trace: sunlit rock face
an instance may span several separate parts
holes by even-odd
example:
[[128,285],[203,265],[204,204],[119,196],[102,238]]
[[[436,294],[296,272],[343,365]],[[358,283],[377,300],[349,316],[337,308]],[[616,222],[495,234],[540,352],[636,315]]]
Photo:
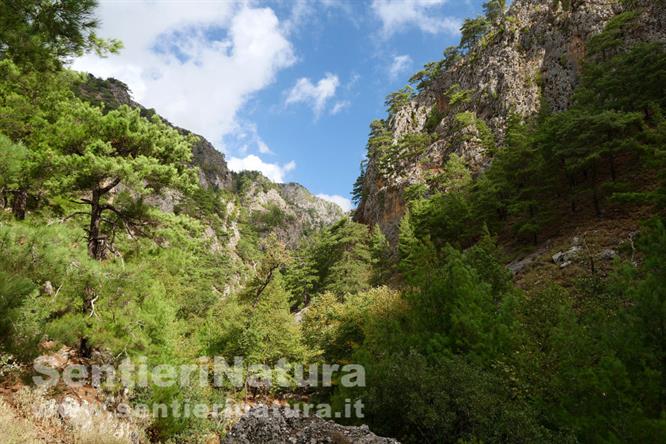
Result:
[[[379,224],[390,240],[397,240],[397,225],[405,210],[404,193],[408,186],[425,182],[426,175],[439,171],[452,153],[460,154],[474,174],[484,169],[491,161],[487,138],[483,135],[487,128],[495,143],[502,143],[508,117],[514,114],[526,117],[536,114],[546,106],[552,111],[566,110],[571,104],[574,90],[578,82],[590,37],[601,32],[612,18],[624,10],[619,0],[582,0],[564,1],[542,0],[514,0],[502,25],[495,28],[465,57],[443,72],[427,87],[387,120],[396,142],[407,133],[426,132],[427,119],[435,110],[441,121],[428,129],[437,134],[437,139],[419,156],[400,163],[388,175],[380,172],[377,159],[369,157],[363,184],[363,197],[354,216],[356,220],[370,224]],[[652,0],[641,0],[642,12],[626,38],[628,42],[666,40],[666,8]],[[465,100],[451,100],[453,90],[465,92]]]
[[[277,223],[261,227],[262,235],[275,234],[277,238],[290,246],[296,246],[303,236],[338,220],[344,216],[343,210],[337,205],[316,196],[300,184],[292,183],[280,184],[274,183],[258,172],[232,172],[228,166],[225,156],[203,137],[197,136],[192,147],[192,164],[198,168],[199,183],[204,190],[221,190],[227,192],[226,213],[224,228],[227,237],[223,241],[212,234],[211,229],[207,230],[216,249],[225,244],[231,250],[235,249],[240,237],[237,224],[240,211],[247,211],[251,217],[255,215],[257,220]],[[111,110],[123,105],[139,108],[144,115],[151,116],[155,111],[144,107],[133,100],[129,89],[124,83],[115,79],[100,79],[89,74],[88,79],[79,85],[78,95],[93,103],[102,104],[107,109]],[[167,191],[159,195],[149,196],[147,202],[165,212],[174,212],[181,197],[179,193],[175,193]],[[188,130],[176,127],[183,134],[191,134]],[[264,214],[273,211],[272,215]],[[273,217],[273,222],[267,219]]]

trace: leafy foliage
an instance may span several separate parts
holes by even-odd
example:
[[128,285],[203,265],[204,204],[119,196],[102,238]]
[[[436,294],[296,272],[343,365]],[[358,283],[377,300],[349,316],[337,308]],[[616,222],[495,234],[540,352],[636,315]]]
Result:
[[372,273],[371,266],[370,235],[366,226],[344,219],[306,240],[301,248],[295,252],[294,264],[288,271],[286,275],[287,287],[294,296],[293,304],[297,306],[306,305],[319,293],[330,292],[342,297],[347,293],[353,293],[368,289]]
[[413,95],[413,90],[410,86],[406,86],[399,90],[388,95],[385,101],[385,105],[389,114],[390,115],[394,115],[406,106],[409,102]]
[[[364,399],[367,423],[376,431],[409,442],[661,442],[666,440],[666,230],[661,212],[666,206],[665,48],[657,42],[624,48],[622,36],[632,24],[633,14],[620,15],[592,44],[571,109],[529,120],[511,115],[500,144],[488,127],[474,112],[460,112],[453,116],[462,128],[470,128],[493,159],[485,171],[472,175],[463,156],[452,153],[406,190],[407,210],[398,227],[367,227],[346,218],[311,235],[292,251],[267,233],[289,221],[282,209],[270,205],[255,214],[242,207],[226,213],[246,193],[275,186],[253,171],[235,175],[234,191],[201,190],[189,165],[193,141],[151,114],[123,106],[101,107],[78,99],[71,90],[82,79],[60,67],[65,58],[106,45],[94,37],[93,2],[27,2],[3,2],[0,12],[0,84],[0,186],[4,211],[0,215],[0,349],[27,362],[39,353],[43,338],[77,348],[83,357],[97,350],[111,361],[127,356],[146,355],[151,364],[192,363],[200,353],[245,357],[247,364],[275,364],[282,358],[304,363],[360,363],[367,372],[367,386],[314,389],[297,393],[341,405],[348,399]],[[657,215],[642,227],[634,261],[617,261],[609,277],[594,276],[592,285],[559,286],[552,282],[524,291],[515,286],[495,237],[508,234],[519,244],[539,243],[554,221],[587,206],[603,217],[608,198],[656,205]],[[376,161],[372,179],[384,179],[424,155],[437,136],[411,133],[395,140],[385,120],[372,122],[367,155]],[[501,30],[507,4],[493,0],[484,4],[485,16],[465,22],[461,47],[447,50],[443,58],[410,79],[418,91],[430,88],[440,74]],[[153,387],[128,394],[137,403],[191,399],[207,402],[252,394],[246,388],[205,390],[190,386],[176,390]],[[151,434],[162,441],[204,440],[206,430],[219,430],[210,422],[169,417],[154,420]],[[659,183],[650,189],[620,187],[628,171],[643,173],[652,169]],[[233,256],[218,244],[231,217],[241,234]],[[411,86],[388,97],[389,116],[394,116],[413,96]],[[461,107],[472,100],[472,93],[455,84],[447,93],[449,105]],[[368,172],[365,164],[353,196],[362,200]],[[443,117],[433,108],[425,126],[431,132]],[[154,200],[168,193],[175,205],[162,211]],[[280,397],[283,389],[265,388],[263,395]]]
[[96,0],[69,0],[53,1],[31,0],[7,0],[0,3],[0,57],[11,59],[21,65],[30,65],[37,69],[58,68],[63,59],[80,55],[87,51],[94,51],[100,54],[110,51],[117,51],[120,47],[120,43],[114,40],[106,41],[97,37],[95,32],[98,22],[94,17],[93,12],[97,4]]

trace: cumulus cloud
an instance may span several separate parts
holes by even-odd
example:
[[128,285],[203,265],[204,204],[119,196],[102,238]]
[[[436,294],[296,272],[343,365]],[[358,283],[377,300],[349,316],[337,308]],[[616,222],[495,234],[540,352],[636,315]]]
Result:
[[203,135],[219,145],[223,137],[239,129],[236,114],[252,94],[268,86],[279,71],[292,65],[296,60],[292,46],[272,9],[253,7],[244,2],[198,2],[195,7],[184,2],[157,2],[141,0],[133,2],[101,2],[97,12],[102,22],[100,35],[122,39],[126,47],[119,55],[103,59],[90,55],[74,60],[73,68],[103,77],[115,77],[127,83],[132,90],[136,99],[146,106],[154,108],[173,123]]
[[302,78],[298,79],[294,86],[289,90],[285,101],[285,105],[300,103],[306,104],[311,107],[317,117],[320,116],[328,101],[333,98],[340,83],[338,76],[327,72],[324,77],[315,84],[308,78]]
[[322,199],[336,204],[342,208],[345,212],[352,210],[352,204],[351,200],[339,195],[331,195],[320,193],[322,194],[317,194],[317,198],[318,197]]
[[418,27],[421,31],[433,34],[443,33],[458,34],[462,22],[458,19],[440,14],[439,10],[448,0],[373,0],[372,9],[382,22],[382,32],[385,37],[388,37],[411,26]]
[[392,80],[396,80],[399,76],[407,71],[411,66],[413,61],[409,55],[399,55],[394,57],[394,58],[389,69],[389,78]]
[[288,173],[295,169],[296,165],[294,161],[291,161],[283,165],[265,162],[257,156],[252,154],[243,158],[231,157],[228,161],[228,165],[231,170],[236,172],[248,170],[251,171],[259,171],[274,182],[283,183],[286,175]]

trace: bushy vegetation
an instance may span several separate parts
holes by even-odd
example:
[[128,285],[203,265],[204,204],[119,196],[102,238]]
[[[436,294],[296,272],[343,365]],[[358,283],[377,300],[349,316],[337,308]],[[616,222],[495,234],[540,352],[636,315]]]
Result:
[[[615,41],[629,18],[618,19],[594,42],[573,106],[567,111],[527,120],[511,116],[502,143],[497,145],[487,125],[471,112],[453,116],[462,126],[473,126],[494,159],[484,173],[474,176],[461,156],[451,155],[425,181],[406,190],[407,209],[393,246],[379,227],[370,227],[345,219],[307,237],[292,252],[269,233],[289,218],[281,208],[270,206],[256,213],[225,214],[232,191],[201,190],[189,160],[193,141],[157,118],[127,107],[102,108],[75,96],[74,87],[81,77],[61,68],[63,59],[82,50],[110,47],[95,38],[86,18],[95,2],[61,2],[76,31],[51,29],[23,48],[15,47],[30,25],[49,18],[39,14],[39,2],[28,2],[0,33],[0,183],[3,209],[0,222],[0,351],[27,362],[41,352],[39,344],[45,339],[75,348],[83,359],[96,352],[113,364],[125,357],[146,356],[151,364],[193,363],[199,355],[243,356],[249,364],[275,365],[282,357],[298,363],[361,363],[367,371],[366,386],[305,389],[297,394],[342,405],[345,399],[362,399],[366,407],[363,421],[379,433],[407,442],[666,442],[666,229],[663,212],[666,201],[666,117],[666,48],[658,43],[624,48]],[[609,277],[592,276],[564,287],[548,280],[526,291],[516,287],[496,239],[511,237],[520,245],[538,243],[556,221],[587,209],[601,217],[610,201],[652,205],[654,218],[645,222],[637,241],[636,262],[617,260]],[[395,141],[385,121],[374,121],[368,143],[368,156],[378,160],[378,174],[387,175],[422,155],[435,139],[432,134],[409,134]],[[465,24],[462,46],[412,78],[418,90],[425,88],[481,40],[489,26],[504,21],[505,2],[487,2],[485,16]],[[129,393],[131,401],[217,400],[250,395],[247,387],[224,387],[207,390],[188,386],[175,390],[153,387]],[[154,440],[199,441],[221,426],[213,421],[158,417],[149,428]],[[222,237],[227,217],[240,221],[237,258],[212,244]],[[236,176],[235,193],[273,186],[252,172]],[[407,88],[388,98],[389,113],[396,114],[414,94]],[[176,202],[172,212],[147,202],[168,191]],[[451,106],[471,100],[471,92],[453,87],[449,92]],[[651,173],[655,187],[642,187],[625,172]],[[290,387],[265,387],[260,396],[285,396]],[[357,199],[363,198],[363,179],[355,187]],[[435,129],[439,115],[429,119],[429,130]]]
[[[397,257],[387,256],[393,270],[393,289],[376,289],[371,303],[329,300],[309,313],[309,329],[320,331],[327,344],[315,343],[325,353],[340,359],[341,344],[353,344],[346,358],[363,363],[368,371],[368,387],[351,391],[339,387],[333,399],[357,396],[368,402],[368,420],[377,431],[411,442],[660,442],[666,436],[662,329],[656,325],[666,319],[660,281],[665,263],[663,217],[664,87],[666,47],[658,42],[625,47],[622,30],[630,26],[635,13],[626,13],[613,20],[606,31],[593,39],[573,106],[565,112],[540,115],[528,120],[510,116],[502,144],[489,151],[493,154],[491,166],[474,178],[455,154],[437,173],[404,192],[410,208],[400,225]],[[527,291],[515,288],[493,236],[501,236],[519,246],[538,243],[564,219],[583,213],[602,218],[610,206],[650,205],[656,217],[643,225],[636,254],[643,256],[639,264],[617,261],[611,274],[604,278],[591,269],[589,276],[564,288],[546,279]],[[477,44],[490,16],[467,24],[468,51]],[[465,112],[455,117],[464,126],[475,124],[475,115]],[[369,158],[381,158],[370,150],[379,139],[371,132]],[[466,99],[460,91],[450,91],[457,101]],[[365,315],[358,315],[358,306],[364,306]]]

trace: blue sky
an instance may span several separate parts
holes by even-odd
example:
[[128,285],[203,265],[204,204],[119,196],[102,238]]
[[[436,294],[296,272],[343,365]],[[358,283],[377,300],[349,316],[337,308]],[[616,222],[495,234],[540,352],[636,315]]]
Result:
[[481,0],[374,0],[365,2],[349,0],[195,1],[138,1],[101,1],[98,13],[102,21],[101,36],[120,38],[125,46],[121,54],[104,59],[88,55],[74,61],[73,68],[105,77],[115,77],[127,83],[138,101],[155,109],[174,123],[204,135],[224,153],[232,169],[259,169],[275,181],[300,182],[313,192],[348,207],[349,194],[364,155],[369,123],[374,119],[384,117],[384,96],[408,83],[407,79],[425,63],[439,59],[444,48],[458,41],[457,29],[464,18],[479,14]]

